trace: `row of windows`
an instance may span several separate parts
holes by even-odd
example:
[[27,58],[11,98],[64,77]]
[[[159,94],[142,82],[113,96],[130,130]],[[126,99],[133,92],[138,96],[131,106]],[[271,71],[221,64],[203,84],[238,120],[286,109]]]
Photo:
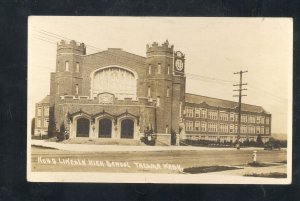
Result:
[[49,116],[49,107],[47,106],[43,107],[38,107],[37,112],[37,116],[42,116],[42,110],[44,110],[44,116]]
[[[195,118],[207,118],[209,119],[218,120],[218,111],[212,110],[208,110],[204,108],[195,108],[195,110],[191,107],[186,107],[185,109],[186,113],[186,117],[194,117],[194,110],[195,112]],[[241,122],[245,123],[249,122],[247,123],[267,124],[270,124],[270,118],[268,117],[256,116],[252,115],[248,115],[242,114],[241,117]],[[238,121],[238,114],[236,113],[220,111],[219,114],[219,119],[223,121],[233,121]]]
[[[66,61],[65,64],[65,69],[63,69],[67,72],[71,71],[70,70],[69,65],[69,61]],[[76,62],[76,67],[75,72],[80,72],[80,67],[79,62]],[[58,61],[58,65],[59,67],[59,63]],[[59,68],[58,66],[58,70],[59,72]]]
[[[193,124],[193,121],[187,121],[186,124],[186,131],[198,131],[207,132],[205,131],[212,132],[217,132],[218,130],[218,125],[217,123],[202,121],[195,121]],[[248,125],[250,126],[242,125],[241,126],[240,131],[241,133],[258,134],[269,134],[269,127],[260,126],[256,126]],[[222,123],[220,123],[219,126],[219,132],[222,133],[238,133],[238,125],[230,124],[230,125]]]
[[[36,123],[36,127],[42,127],[42,123],[41,125],[42,121],[41,118],[37,118]],[[48,118],[44,118],[43,125],[43,127],[48,127],[49,118],[48,120]]]
[[[158,63],[157,68],[157,74],[161,74],[161,65],[162,64]],[[152,65],[149,64],[148,69],[148,74],[151,75],[152,73]],[[169,76],[170,72],[170,66],[168,63],[167,69],[167,73]]]

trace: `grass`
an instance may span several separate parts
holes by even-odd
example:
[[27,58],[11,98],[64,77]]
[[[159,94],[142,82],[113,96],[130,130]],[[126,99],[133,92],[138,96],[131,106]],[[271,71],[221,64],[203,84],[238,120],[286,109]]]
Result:
[[206,166],[202,167],[197,167],[185,168],[183,171],[183,172],[193,174],[203,173],[214,172],[224,171],[228,170],[243,169],[243,168],[232,167],[228,166]]
[[30,145],[33,147],[40,149],[45,149],[58,150],[58,149],[50,147],[46,147],[41,145]]
[[279,164],[270,163],[266,163],[256,162],[252,162],[247,164],[252,167],[266,167],[275,166]]
[[274,178],[287,178],[287,174],[285,173],[273,172],[269,172],[271,173],[259,173],[261,174],[254,173],[250,174],[246,174],[243,176],[252,177],[259,177]]

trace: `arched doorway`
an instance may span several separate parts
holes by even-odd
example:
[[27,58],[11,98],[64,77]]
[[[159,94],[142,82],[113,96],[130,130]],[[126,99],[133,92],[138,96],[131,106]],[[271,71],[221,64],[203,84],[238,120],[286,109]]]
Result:
[[122,120],[121,125],[121,138],[125,138],[132,139],[134,135],[134,121],[129,119],[124,119],[126,120]]
[[77,124],[76,137],[89,137],[90,124],[90,120],[86,118],[80,118],[77,120]]
[[101,138],[111,138],[112,128],[112,121],[110,119],[104,118],[99,121],[99,131],[98,136]]

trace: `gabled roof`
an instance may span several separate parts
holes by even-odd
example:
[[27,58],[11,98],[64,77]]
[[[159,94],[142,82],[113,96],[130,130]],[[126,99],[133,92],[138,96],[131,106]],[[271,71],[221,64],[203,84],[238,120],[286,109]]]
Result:
[[[205,103],[210,106],[224,108],[229,108],[233,109],[237,107],[238,106],[238,102],[231,101],[222,99],[215,98],[199,95],[186,93],[185,100],[188,103],[192,103],[196,104]],[[263,108],[264,107],[254,105],[246,104],[242,103],[242,111],[246,111],[260,113],[262,112],[267,113]]]
[[103,51],[87,55],[86,56],[86,57],[99,55],[100,56],[101,54],[106,55],[119,57],[124,58],[135,60],[141,62],[145,62],[145,57],[128,52],[123,50],[119,48],[108,48],[108,49]]
[[46,103],[50,103],[50,95],[47,95],[47,96],[43,98],[40,102],[37,103],[39,104]]

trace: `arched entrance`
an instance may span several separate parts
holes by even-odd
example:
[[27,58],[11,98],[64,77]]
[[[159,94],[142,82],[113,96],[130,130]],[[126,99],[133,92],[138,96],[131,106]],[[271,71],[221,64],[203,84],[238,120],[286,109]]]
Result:
[[104,118],[99,121],[99,130],[98,137],[103,138],[111,138],[112,130],[112,121],[110,119]]
[[134,136],[134,121],[130,119],[124,119],[126,120],[122,120],[121,125],[121,138],[123,138],[132,139]]
[[77,121],[76,137],[89,137],[90,124],[90,120],[86,118],[79,118]]

